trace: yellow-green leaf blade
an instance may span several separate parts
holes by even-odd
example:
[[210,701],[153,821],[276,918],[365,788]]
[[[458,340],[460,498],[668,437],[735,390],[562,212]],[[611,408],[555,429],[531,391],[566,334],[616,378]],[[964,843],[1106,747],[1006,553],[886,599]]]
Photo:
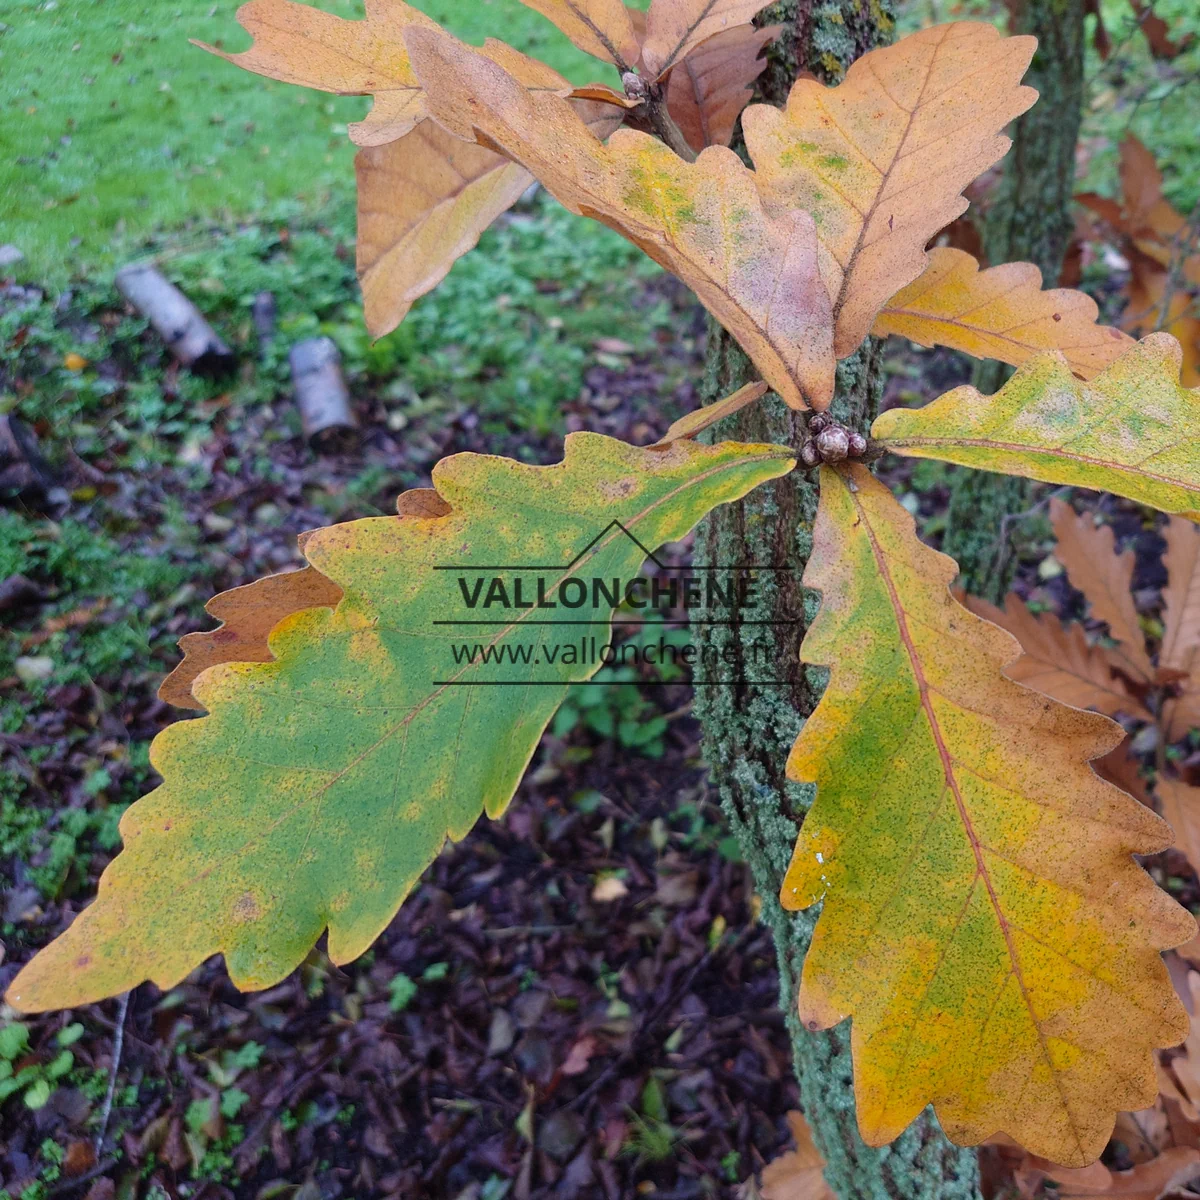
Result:
[[822,472],[822,497],[805,584],[822,592],[823,606],[802,647],[804,660],[831,667],[829,687],[789,756],[789,777],[816,785],[816,800],[803,825],[780,898],[793,909],[824,900],[799,992],[800,1017],[814,1029],[852,1017],[856,1097],[863,1136],[872,1145],[890,1141],[931,1101],[950,1137],[972,1145],[1002,1130],[1034,1152],[1066,1165],[1084,1165],[1103,1150],[1118,1111],[1146,1106],[1157,1093],[1151,1049],[1175,1044],[1188,1030],[1158,951],[1192,937],[1194,923],[1130,858],[1169,845],[1170,831],[1154,814],[1096,776],[1087,763],[1115,746],[1123,731],[1107,718],[1059,704],[1003,677],[1020,650],[1012,636],[962,609],[948,593],[956,565],[917,540],[912,518],[864,468]]
[[1131,337],[1114,327],[1097,325],[1098,307],[1085,293],[1066,289],[1041,290],[1041,271],[1032,263],[1007,263],[981,271],[978,262],[968,253],[949,247],[935,247],[928,252],[929,265],[915,281],[891,298],[877,316],[872,331],[876,336],[899,335],[926,346],[943,345],[983,359],[994,359],[1017,367],[1041,351],[1060,350],[1076,374],[1085,379],[1094,377],[1134,344]]
[[1076,380],[1060,354],[1040,354],[1021,367],[1001,391],[987,398],[968,385],[954,390],[918,410],[892,410],[878,417],[871,433],[886,449],[908,456],[933,458],[996,472],[1106,491],[1200,522],[1200,390],[1183,388],[1179,381],[1182,356],[1178,342],[1168,334],[1153,334],[1142,340],[1089,383]]
[[[445,460],[434,470],[434,483],[450,510],[442,515],[374,518],[318,530],[303,545],[310,564],[345,593],[338,607],[295,612],[275,628],[270,640],[273,662],[224,664],[205,671],[193,689],[210,716],[168,727],[154,742],[151,756],[164,784],[129,810],[121,825],[125,848],[102,877],[98,899],[22,971],[8,992],[9,1002],[25,1010],[72,1006],[128,989],[147,978],[169,988],[212,954],[223,953],[232,979],[242,988],[268,987],[296,966],[327,927],[330,957],[341,963],[360,955],[382,930],[446,838],[462,839],[483,809],[494,817],[505,809],[544,728],[571,683],[592,676],[599,665],[564,650],[587,632],[602,645],[612,607],[589,610],[590,630],[531,622],[579,620],[578,608],[466,611],[457,578],[480,579],[489,593],[496,564],[549,563],[548,598],[564,579],[633,578],[648,548],[683,536],[706,511],[792,469],[790,453],[781,447],[681,442],[664,451],[641,450],[595,434],[569,436],[563,463],[545,469],[468,453]],[[463,643],[507,649],[561,646],[553,661],[469,663],[452,652]],[[497,626],[468,632],[434,623],[461,616],[501,616]],[[488,681],[509,680],[513,686],[474,686]]]

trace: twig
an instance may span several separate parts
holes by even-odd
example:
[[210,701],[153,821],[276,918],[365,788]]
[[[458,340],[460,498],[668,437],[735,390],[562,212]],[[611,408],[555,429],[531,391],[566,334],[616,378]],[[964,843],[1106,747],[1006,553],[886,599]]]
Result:
[[95,1153],[98,1159],[106,1135],[114,1099],[118,1071],[123,1050],[125,1024],[130,1001],[131,991],[125,991],[120,997],[113,1043],[113,1051],[107,1090],[101,1113],[101,1120],[94,1144]]

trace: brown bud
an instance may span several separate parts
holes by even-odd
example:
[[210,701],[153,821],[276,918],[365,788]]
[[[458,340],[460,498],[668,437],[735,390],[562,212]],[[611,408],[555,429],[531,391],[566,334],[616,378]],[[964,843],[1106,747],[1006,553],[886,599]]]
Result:
[[629,71],[622,74],[622,84],[626,94],[630,99],[643,102],[649,97],[649,88],[645,79],[635,72]]
[[822,412],[813,415],[809,421],[809,432],[814,437],[833,423],[833,419],[828,413]]
[[852,430],[849,434],[849,453],[851,457],[860,457],[866,453],[867,447],[867,439],[860,433]]
[[820,457],[815,444],[811,439],[806,439],[801,446],[800,451],[800,459],[806,467],[815,467],[820,461]]
[[844,427],[833,425],[823,429],[816,437],[816,447],[823,461],[829,463],[842,461],[847,458],[850,451],[850,434]]

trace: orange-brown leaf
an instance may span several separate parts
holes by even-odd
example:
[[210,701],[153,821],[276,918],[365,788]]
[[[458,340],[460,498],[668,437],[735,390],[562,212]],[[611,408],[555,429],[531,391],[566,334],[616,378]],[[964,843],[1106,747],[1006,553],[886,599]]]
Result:
[[826,408],[832,399],[834,368],[829,301],[818,276],[816,233],[812,218],[801,210],[772,215],[765,211],[754,176],[730,149],[710,146],[691,164],[648,135],[624,128],[606,145],[591,133],[566,101],[547,92],[533,94],[495,65],[448,35],[420,30],[408,44],[434,117],[453,133],[503,151],[531,171],[567,208],[609,224],[686,283],[751,356],[766,382],[795,408]]
[[797,1148],[781,1155],[768,1164],[762,1171],[761,1200],[836,1200],[835,1194],[826,1181],[824,1174],[825,1161],[813,1142],[811,1131],[803,1115],[796,1110],[787,1113],[787,1121]]
[[1077,514],[1071,506],[1056,498],[1051,500],[1050,515],[1057,541],[1055,556],[1065,568],[1072,586],[1084,593],[1089,603],[1092,616],[1108,624],[1111,637],[1121,645],[1111,652],[1124,671],[1137,681],[1151,682],[1155,674],[1145,649],[1145,642],[1132,597],[1132,581],[1135,557],[1131,549],[1117,556],[1112,527],[1096,524],[1090,513]]
[[696,49],[673,70],[666,85],[668,110],[689,144],[698,151],[710,145],[730,145],[738,118],[753,95],[753,84],[767,65],[762,51],[783,30],[779,25],[762,28],[743,25],[717,35]]
[[1127,738],[1113,750],[1099,759],[1093,760],[1092,767],[1100,777],[1120,788],[1148,807],[1154,807],[1147,779],[1141,773],[1141,763],[1131,752],[1129,740]]
[[649,74],[657,80],[709,39],[737,27],[749,25],[757,13],[769,4],[772,0],[653,0],[647,16],[647,34],[642,50],[642,58]]
[[268,636],[279,622],[294,613],[313,608],[335,607],[342,597],[342,589],[313,567],[306,567],[301,570],[273,575],[217,595],[206,604],[206,612],[223,623],[215,631],[186,634],[178,643],[185,657],[163,682],[158,693],[160,700],[178,707],[203,711],[205,707],[192,696],[192,683],[202,672],[217,664],[239,662],[272,662],[274,657],[268,647]]
[[1084,1197],[1106,1197],[1110,1200],[1156,1200],[1173,1193],[1200,1173],[1200,1151],[1185,1147],[1172,1147],[1158,1156],[1127,1171],[1115,1172],[1099,1164],[1080,1170],[1057,1168],[1045,1163],[1042,1176],[1052,1179],[1059,1185],[1053,1193],[1057,1200],[1073,1200]]
[[1036,91],[1019,85],[1037,42],[1029,37],[1002,38],[992,25],[963,22],[923,30],[856,60],[839,86],[830,89],[813,80],[799,80],[792,90],[785,112],[765,105],[750,106],[743,115],[743,130],[767,197],[780,208],[803,208],[816,218],[821,248],[821,272],[833,301],[836,355],[845,358],[861,343],[887,300],[925,270],[927,242],[966,209],[963,188],[1005,154],[1010,143],[999,131],[1034,103]]
[[976,597],[966,597],[965,604],[969,610],[1013,634],[1021,645],[1024,654],[1004,672],[1013,680],[1078,708],[1093,708],[1111,717],[1122,712],[1148,721],[1154,717],[1114,673],[1113,652],[1089,644],[1079,623],[1065,624],[1050,614],[1034,615],[1016,594],[1009,594],[1004,610]]
[[689,413],[672,424],[662,439],[651,448],[666,448],[673,442],[683,439],[693,439],[719,421],[738,412],[763,397],[769,389],[765,383],[757,382],[746,385],[728,397]]
[[521,0],[526,6],[540,13],[551,21],[579,48],[595,57],[612,63],[623,71],[631,70],[639,60],[641,47],[630,12],[621,0]]
[[1163,561],[1168,573],[1168,581],[1163,593],[1163,616],[1164,632],[1159,657],[1159,667],[1200,675],[1200,531],[1193,522],[1174,516],[1162,532],[1168,547]]
[[[389,332],[403,321],[414,302],[440,284],[457,260],[476,246],[483,232],[522,196],[534,179],[521,166],[492,151],[454,136],[433,121],[424,121],[400,140],[360,151],[356,159],[358,190],[357,262],[367,328],[376,338]],[[597,102],[577,105],[590,128],[603,138],[619,126],[623,117],[614,108]]]
[[876,319],[872,332],[880,336],[894,333],[926,346],[944,345],[983,359],[995,359],[1018,367],[1034,354],[1047,350],[1061,350],[1075,374],[1088,380],[1114,362],[1134,341],[1119,329],[1097,324],[1098,307],[1085,293],[1064,289],[1041,290],[1041,271],[1032,263],[1008,263],[981,271],[972,255],[945,246],[929,250],[929,265],[920,277],[889,300]]
[[1175,847],[1183,853],[1194,871],[1200,873],[1200,788],[1192,787],[1179,780],[1167,778],[1160,774],[1154,787],[1160,799],[1162,814],[1175,832]]
[[824,902],[803,968],[798,1011],[810,1029],[828,1028],[850,1016],[858,1122],[868,1144],[890,1142],[931,1102],[949,1137],[973,1145],[1001,1130],[1035,1153],[1076,1168],[1094,1160],[1107,1143],[1117,1112],[1145,1107],[1158,1095],[1152,1049],[1177,1044],[1188,1024],[1158,951],[1193,937],[1194,923],[1131,858],[1170,845],[1170,831],[1155,814],[1097,776],[1088,763],[1116,746],[1124,732],[1106,717],[1060,704],[1003,676],[1020,649],[1010,634],[964,610],[948,593],[956,564],[918,541],[912,517],[864,466],[822,470],[820,503],[804,585],[821,592],[822,607],[801,648],[804,661],[830,668],[829,684],[788,758],[788,778],[817,788],[780,893],[788,909]]
[[[196,44],[248,70],[279,80],[338,94],[373,95],[376,100],[366,120],[349,125],[350,138],[360,146],[377,146],[403,137],[427,116],[423,92],[413,71],[404,42],[405,32],[412,28],[439,29],[435,22],[402,0],[366,0],[365,20],[347,20],[294,0],[250,0],[237,11],[238,20],[255,39],[249,50],[234,54],[200,43]],[[565,80],[550,68],[500,42],[490,39],[481,52],[495,59],[527,86],[536,89],[571,90]]]

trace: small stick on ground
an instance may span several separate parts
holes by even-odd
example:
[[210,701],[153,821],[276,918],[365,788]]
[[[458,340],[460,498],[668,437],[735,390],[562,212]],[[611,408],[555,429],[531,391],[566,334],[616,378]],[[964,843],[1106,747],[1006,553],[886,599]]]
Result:
[[114,1033],[112,1058],[108,1084],[94,1145],[96,1157],[99,1159],[108,1127],[115,1095],[116,1082],[123,1050],[125,1024],[129,1007],[131,992],[126,990],[119,998],[118,1015]]
[[116,287],[125,299],[140,313],[147,318],[177,359],[198,374],[218,375],[231,370],[236,362],[232,351],[224,344],[190,300],[152,265],[133,265],[120,269],[115,278]]

